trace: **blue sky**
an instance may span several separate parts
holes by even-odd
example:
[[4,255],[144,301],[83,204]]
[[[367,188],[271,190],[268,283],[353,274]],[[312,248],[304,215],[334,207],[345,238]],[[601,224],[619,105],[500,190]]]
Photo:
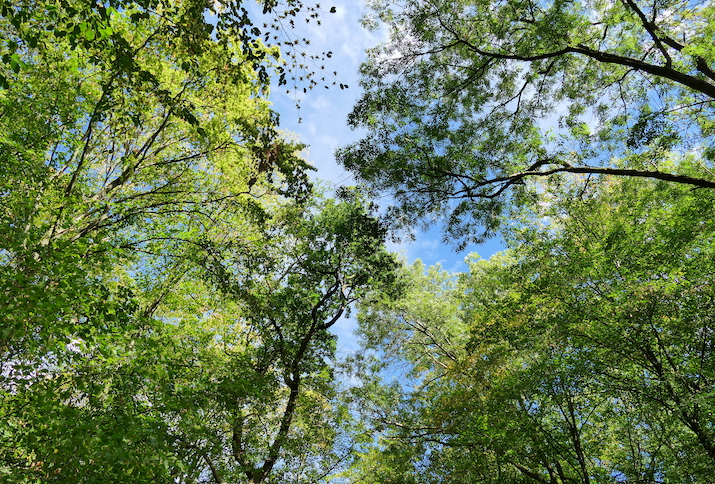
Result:
[[[306,24],[299,27],[299,36],[311,39],[310,49],[316,53],[331,51],[333,55],[330,59],[326,59],[325,70],[329,74],[337,70],[337,82],[348,85],[348,89],[341,90],[336,84],[329,89],[319,86],[305,94],[300,91],[299,96],[292,92],[287,95],[285,87],[273,86],[271,97],[275,110],[281,114],[281,129],[296,135],[302,143],[309,145],[304,155],[317,168],[315,177],[328,183],[331,187],[354,184],[355,180],[335,162],[334,152],[339,147],[359,139],[360,133],[349,129],[347,125],[347,116],[361,92],[358,80],[358,67],[365,58],[365,50],[387,39],[383,32],[369,32],[361,26],[360,20],[366,11],[365,2],[361,0],[337,0],[322,4],[322,25]],[[439,262],[447,269],[455,271],[467,269],[462,259],[468,254],[475,251],[486,258],[503,247],[498,239],[478,246],[472,246],[460,253],[455,253],[447,246],[441,243],[441,235],[437,228],[426,233],[418,233],[416,242],[392,247],[404,254],[410,262],[420,257],[428,266]],[[301,109],[295,109],[296,96],[300,99]],[[334,5],[336,13],[328,13]]]
[[[348,85],[347,89],[341,89],[336,85],[329,89],[319,86],[304,94],[286,93],[285,87],[273,86],[271,97],[275,110],[280,113],[282,129],[297,136],[302,143],[309,145],[304,156],[316,167],[315,177],[326,182],[331,187],[354,184],[355,180],[335,162],[334,152],[339,147],[359,139],[360,133],[350,130],[347,125],[347,117],[360,93],[358,70],[360,64],[365,58],[365,50],[385,40],[387,36],[381,31],[370,32],[361,26],[360,20],[366,11],[365,2],[361,0],[338,0],[322,4],[322,24],[298,22],[298,36],[311,39],[310,49],[315,53],[332,51],[332,58],[326,59],[325,70],[328,74],[337,71],[337,82]],[[484,244],[470,246],[464,252],[456,253],[447,245],[442,243],[439,228],[423,233],[417,233],[415,242],[393,245],[389,248],[402,254],[410,263],[418,258],[428,265],[439,263],[446,269],[453,272],[467,270],[463,259],[472,251],[485,258],[504,248],[500,240],[492,240]],[[339,337],[339,347],[346,350],[355,349],[355,340],[351,335],[356,323],[349,320],[340,323],[336,331]],[[300,101],[301,109],[295,109],[296,97]],[[334,5],[336,13],[328,13]]]

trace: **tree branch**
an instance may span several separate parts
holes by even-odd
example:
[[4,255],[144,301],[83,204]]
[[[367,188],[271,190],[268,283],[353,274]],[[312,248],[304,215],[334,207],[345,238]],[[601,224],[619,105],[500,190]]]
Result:
[[[547,170],[531,170],[479,181],[473,186],[461,191],[466,194],[459,198],[495,198],[500,195],[510,186],[528,177],[545,177],[560,173],[591,174],[599,175],[626,176],[640,178],[649,178],[689,185],[700,188],[715,188],[715,181],[692,177],[685,175],[680,175],[655,171],[603,167],[583,166],[578,167],[570,166],[561,166],[556,168]],[[503,184],[496,191],[489,193],[474,193],[475,190],[488,186],[499,184]],[[531,167],[549,165],[550,161],[541,161]]]

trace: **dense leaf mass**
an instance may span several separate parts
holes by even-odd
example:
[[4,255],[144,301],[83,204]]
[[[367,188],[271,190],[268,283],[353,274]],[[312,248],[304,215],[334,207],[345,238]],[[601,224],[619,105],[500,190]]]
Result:
[[[294,35],[295,19],[304,19],[306,23],[321,24],[324,11],[319,4],[311,5],[298,0],[244,2],[240,0],[111,0],[104,2],[84,0],[36,1],[13,1],[1,0],[0,5],[0,16],[6,28],[0,34],[2,62],[7,70],[16,73],[26,66],[28,53],[39,46],[65,40],[70,48],[82,47],[92,52],[87,61],[102,65],[102,59],[111,58],[120,71],[146,76],[151,75],[133,62],[133,36],[121,27],[122,18],[128,17],[130,21],[137,24],[152,18],[162,18],[164,33],[172,36],[172,44],[194,54],[202,53],[203,42],[210,39],[222,47],[242,52],[242,61],[250,65],[262,83],[269,84],[271,75],[277,76],[279,85],[287,85],[294,90],[310,88],[323,84],[327,89],[329,83],[323,75],[318,81],[318,68],[332,52],[314,53],[307,50],[311,40]],[[12,76],[0,71],[0,87],[8,87],[12,80]],[[195,62],[186,59],[178,65],[186,71],[198,66]],[[283,56],[279,62],[275,62],[277,49],[281,49]]]
[[330,331],[356,300],[374,291],[397,292],[395,259],[383,248],[386,232],[368,201],[357,191],[344,189],[339,199],[326,200],[309,180],[310,165],[299,155],[303,146],[282,137],[267,99],[267,71],[282,68],[281,51],[234,30],[247,22],[223,11],[214,36],[205,18],[207,4],[188,0],[167,2],[64,2],[1,3],[0,32],[7,52],[0,67],[0,286],[0,483],[232,482],[311,482],[344,465],[354,437],[347,432],[350,416],[334,374],[335,336]]
[[[364,449],[364,456],[350,474],[355,481],[373,475],[403,482],[459,482],[608,483],[612,482],[703,483],[711,481],[715,446],[712,396],[715,389],[714,274],[713,197],[678,187],[633,181],[611,182],[584,194],[579,187],[539,212],[539,219],[525,220],[510,236],[513,248],[488,260],[472,257],[468,273],[452,275],[436,267],[426,272],[421,264],[406,269],[410,281],[406,297],[396,302],[376,300],[363,305],[361,324],[368,346],[392,357],[394,364],[408,364],[415,390],[400,392],[389,386],[380,389],[379,376],[363,369],[365,412],[380,435],[379,445]],[[428,302],[437,295],[440,304]]]
[[[272,75],[279,86],[291,82],[287,69],[306,69],[291,30],[298,15],[319,23],[321,9],[293,0],[260,2],[259,9],[237,1],[147,0],[0,2],[0,483],[351,483],[711,484],[715,460],[715,177],[713,173],[714,25],[712,4],[664,0],[640,6],[634,0],[553,2],[456,0],[373,2],[374,11],[391,30],[391,41],[375,49],[363,70],[364,93],[349,121],[365,130],[364,139],[340,151],[341,160],[370,186],[394,195],[391,221],[406,226],[443,220],[447,240],[456,246],[499,233],[509,248],[487,260],[470,255],[465,274],[401,262],[384,247],[390,228],[361,187],[339,188],[330,199],[311,182],[300,144],[282,135],[267,98]],[[357,308],[362,350],[346,357],[336,350],[338,323]]]
[[374,49],[362,69],[364,93],[348,119],[353,127],[368,130],[361,140],[340,150],[338,159],[361,179],[394,197],[393,218],[399,226],[444,222],[446,241],[458,245],[492,236],[511,207],[533,201],[539,194],[538,179],[569,174],[591,174],[590,180],[610,175],[658,179],[714,189],[712,140],[715,90],[715,51],[712,44],[713,8],[709,2],[662,1],[655,2],[549,1],[413,0],[405,2],[373,2],[375,17],[389,28],[390,41]]

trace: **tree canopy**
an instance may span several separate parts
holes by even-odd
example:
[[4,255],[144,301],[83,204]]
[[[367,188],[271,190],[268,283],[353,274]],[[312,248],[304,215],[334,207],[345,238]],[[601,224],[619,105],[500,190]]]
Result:
[[393,219],[409,227],[416,219],[428,224],[443,220],[448,242],[478,241],[495,234],[501,218],[511,207],[538,199],[540,179],[567,174],[587,174],[590,181],[610,175],[657,179],[711,189],[715,187],[712,171],[713,99],[715,95],[712,6],[707,2],[660,1],[648,4],[627,0],[612,2],[591,1],[503,2],[464,0],[373,2],[375,18],[389,29],[390,41],[374,49],[362,69],[364,93],[349,118],[351,126],[368,130],[361,140],[340,150],[339,159],[363,181],[394,196]]
[[375,297],[361,302],[360,324],[365,352],[353,359],[354,374],[362,383],[354,389],[358,410],[376,436],[374,441],[359,448],[360,456],[343,475],[351,482],[511,482],[548,484],[634,482],[664,483],[709,482],[713,465],[713,285],[713,105],[715,90],[712,6],[707,2],[562,1],[544,2],[501,2],[466,0],[373,1],[374,23],[388,27],[390,40],[372,50],[362,69],[363,93],[348,120],[363,138],[337,152],[342,164],[392,203],[387,219],[401,229],[443,222],[445,241],[458,247],[500,234],[509,248],[488,260],[470,257],[468,273],[455,274],[417,262],[403,270],[407,293],[396,301]]
[[[712,198],[662,182],[655,185],[632,180],[610,183],[583,195],[578,187],[569,196],[540,210],[541,221],[525,222],[512,236],[513,249],[487,260],[472,257],[468,273],[451,275],[436,267],[427,271],[418,263],[407,270],[409,283],[405,298],[394,302],[375,300],[363,304],[361,323],[367,345],[399,364],[408,364],[411,385],[401,391],[392,386],[374,391],[376,375],[367,372],[360,396],[366,400],[365,408],[380,436],[379,445],[368,448],[351,475],[355,482],[374,474],[384,477],[377,482],[506,482],[561,483],[652,482],[656,483],[708,482],[715,457],[712,411],[713,377],[713,239]],[[537,226],[547,221],[548,232]]]
[[10,53],[1,66],[5,86],[0,92],[0,219],[0,306],[3,310],[0,337],[0,483],[81,482],[274,482],[321,479],[328,469],[342,467],[353,437],[344,432],[349,417],[334,375],[335,337],[330,330],[356,300],[373,291],[397,292],[395,259],[383,248],[386,232],[368,201],[358,191],[345,189],[337,199],[326,199],[309,180],[310,165],[300,156],[302,146],[281,135],[267,99],[267,69],[282,67],[281,51],[256,40],[246,49],[245,38],[229,29],[211,35],[203,2],[119,2],[108,5],[78,2],[3,5],[0,27]]
[[[296,17],[319,23],[321,8],[293,0],[260,3],[147,0],[0,2],[0,484],[153,482],[230,484],[339,483],[710,483],[715,462],[714,254],[713,99],[715,89],[712,6],[704,2],[491,2],[444,0],[372,3],[380,21],[391,27],[391,41],[373,51],[363,70],[365,91],[349,122],[366,129],[363,140],[340,151],[341,161],[369,185],[325,192],[312,181],[301,143],[282,133],[268,99],[270,85],[290,84],[293,69],[309,69],[299,49],[310,40],[291,38]],[[443,220],[447,240],[458,246],[499,232],[509,249],[487,260],[469,256],[464,274],[402,262],[385,245],[391,229]],[[356,309],[363,349],[346,357],[337,353],[337,323]],[[396,204],[385,221],[367,189],[387,190]],[[319,82],[311,73],[303,77],[306,90]]]
[[[311,5],[298,0],[244,2],[232,0],[183,0],[178,2],[163,0],[112,0],[100,3],[81,0],[43,1],[18,1],[10,2],[3,0],[0,4],[0,15],[6,26],[1,35],[2,47],[2,62],[7,70],[17,73],[25,66],[28,54],[39,46],[55,43],[58,39],[67,41],[70,48],[80,46],[94,52],[87,61],[101,63],[101,59],[112,58],[117,70],[138,75],[146,80],[152,74],[133,62],[132,36],[120,25],[127,16],[136,24],[151,18],[163,18],[163,33],[172,35],[174,46],[194,54],[200,53],[206,40],[211,40],[214,44],[241,52],[245,62],[251,65],[261,82],[268,83],[272,74],[278,75],[279,85],[290,84],[295,89],[302,87],[296,80],[297,73],[310,89],[322,83],[328,86],[324,76],[318,81],[317,71],[311,70],[310,63],[322,62],[333,53],[308,53],[305,48],[311,40],[293,36],[294,18],[320,24],[324,13],[319,4]],[[0,87],[7,87],[13,79],[5,72],[0,72]],[[178,64],[183,70],[189,70],[198,65],[189,58]],[[281,49],[281,63],[274,63],[276,50]],[[335,13],[334,7],[328,12]]]

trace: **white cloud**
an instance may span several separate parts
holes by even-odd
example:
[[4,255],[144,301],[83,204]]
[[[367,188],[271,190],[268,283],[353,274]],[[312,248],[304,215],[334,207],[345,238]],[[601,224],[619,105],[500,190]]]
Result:
[[422,240],[419,245],[423,248],[426,249],[430,249],[432,250],[436,249],[440,246],[440,242],[437,240]]

